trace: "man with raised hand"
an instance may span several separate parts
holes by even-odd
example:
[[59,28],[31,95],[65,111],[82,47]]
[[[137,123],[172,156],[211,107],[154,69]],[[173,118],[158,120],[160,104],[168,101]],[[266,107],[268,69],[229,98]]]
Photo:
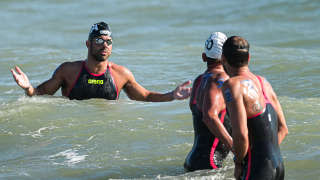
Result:
[[110,100],[115,100],[119,98],[119,92],[123,89],[129,98],[133,100],[141,101],[162,102],[188,98],[191,91],[191,87],[185,87],[192,83],[188,81],[180,85],[173,91],[164,94],[147,90],[138,83],[136,81],[131,71],[125,67],[115,64],[108,59],[112,51],[112,42],[111,30],[108,24],[104,22],[100,22],[92,25],[86,45],[88,49],[87,59],[81,61],[67,62],[62,63],[55,71],[50,79],[44,82],[35,88],[30,83],[27,76],[22,72],[20,68],[16,66],[15,69],[11,69],[13,77],[19,86],[25,90],[25,92],[28,96],[41,95],[53,95],[60,87],[63,96],[73,99],[80,100],[94,98],[102,98]]

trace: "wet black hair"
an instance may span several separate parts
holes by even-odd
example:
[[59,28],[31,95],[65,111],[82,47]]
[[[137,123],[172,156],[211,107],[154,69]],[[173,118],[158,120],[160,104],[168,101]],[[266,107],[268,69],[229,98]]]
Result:
[[243,38],[239,36],[230,36],[225,42],[222,49],[222,53],[226,59],[229,65],[233,67],[241,67],[247,65],[248,65],[249,59],[249,49],[250,45],[249,45],[248,41]]

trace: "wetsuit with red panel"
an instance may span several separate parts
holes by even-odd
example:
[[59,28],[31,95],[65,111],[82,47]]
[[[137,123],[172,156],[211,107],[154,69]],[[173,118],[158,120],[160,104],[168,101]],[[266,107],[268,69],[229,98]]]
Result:
[[[194,135],[194,142],[193,146],[191,150],[186,158],[184,165],[186,171],[192,171],[206,169],[214,169],[222,167],[222,162],[227,156],[229,152],[228,148],[217,138],[212,134],[202,119],[203,116],[201,110],[197,106],[197,96],[198,92],[196,92],[194,97],[190,100],[190,108],[192,112],[193,119]],[[193,91],[202,91],[209,77],[213,75],[210,73],[205,73],[195,80],[195,85]],[[228,132],[231,134],[231,123],[229,117],[226,112],[226,110],[222,110],[219,114],[219,118],[224,125]]]
[[248,152],[244,160],[244,162],[241,180],[284,180],[284,168],[283,161],[278,143],[278,118],[277,114],[272,105],[265,94],[263,83],[261,77],[257,76],[261,85],[263,94],[266,102],[265,109],[260,113],[247,119],[247,123],[249,135],[249,145]]
[[105,72],[100,74],[96,74],[90,73],[84,62],[82,64],[81,71],[80,71],[76,80],[74,83],[73,87],[68,95],[69,99],[75,99],[80,100],[94,98],[103,98],[109,100],[114,100],[118,99],[119,93],[117,89],[117,87],[112,76],[112,71],[111,73],[110,65],[108,64]]

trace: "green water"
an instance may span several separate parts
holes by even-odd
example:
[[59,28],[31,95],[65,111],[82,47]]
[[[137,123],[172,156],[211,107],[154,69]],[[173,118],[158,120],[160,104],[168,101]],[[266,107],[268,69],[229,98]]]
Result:
[[242,1],[193,1],[189,0],[137,1],[116,0],[104,1],[92,0],[74,1],[52,0],[48,1],[30,0],[1,0],[0,5],[0,32],[1,36],[0,47],[0,141],[0,179],[169,179],[233,179],[233,169],[232,156],[228,157],[224,168],[217,171],[202,171],[191,173],[184,173],[183,162],[193,143],[193,133],[192,122],[187,100],[164,103],[143,103],[129,100],[123,91],[118,102],[95,99],[83,101],[71,101],[60,97],[61,93],[57,92],[55,96],[46,96],[30,98],[24,96],[23,92],[14,82],[9,71],[14,65],[19,65],[26,72],[34,86],[48,79],[59,64],[66,61],[85,59],[87,52],[85,42],[91,24],[102,20],[110,23],[114,38],[113,53],[110,60],[130,69],[139,83],[149,90],[164,92],[170,91],[178,84],[186,80],[192,80],[205,69],[201,56],[205,40],[212,31],[221,31],[229,35],[240,35],[248,39],[251,46],[252,61],[250,66],[255,73],[265,76],[271,83],[278,95],[286,116],[289,133],[281,146],[285,164],[287,180],[318,180],[320,175],[320,136],[319,132],[320,120],[320,97],[319,93],[320,83],[318,62],[320,55],[320,36],[319,32],[320,2],[316,0],[284,1],[279,0],[259,1],[248,0]]

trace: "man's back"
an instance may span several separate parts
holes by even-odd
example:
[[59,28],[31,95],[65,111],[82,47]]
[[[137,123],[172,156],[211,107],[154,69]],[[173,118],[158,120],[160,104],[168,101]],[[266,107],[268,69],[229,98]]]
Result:
[[[229,77],[221,70],[215,70],[207,71],[203,74],[200,75],[195,79],[191,95],[190,102],[190,108],[192,112],[193,118],[193,125],[195,133],[194,141],[194,145],[191,151],[186,158],[185,167],[188,171],[203,169],[214,169],[222,166],[223,161],[229,153],[229,148],[218,139],[211,131],[214,124],[205,122],[203,118],[207,116],[203,111],[218,111],[217,114],[217,118],[221,123],[227,129],[228,133],[231,133],[231,127],[230,120],[227,115],[225,109],[225,105],[221,88],[223,81]],[[211,105],[216,103],[219,107],[214,107],[215,110],[210,109]],[[213,99],[211,100],[210,96],[213,96]],[[205,99],[210,97],[210,100]],[[209,121],[213,121],[211,118]]]
[[[244,106],[247,116],[247,123],[249,143],[248,151],[243,164],[242,178],[251,179],[267,179],[265,180],[274,179],[283,179],[284,175],[284,171],[283,160],[280,151],[278,139],[278,116],[275,109],[276,105],[272,96],[273,92],[270,84],[261,77],[248,72],[246,75],[236,76],[231,78],[225,83],[229,86],[236,87],[238,94],[242,97]],[[231,115],[236,112],[230,111]],[[227,93],[228,89],[224,92]]]
[[197,106],[201,111],[205,111],[206,107],[207,109],[208,104],[205,104],[205,98],[209,97],[210,92],[216,96],[217,97],[213,100],[217,101],[215,103],[219,104],[219,112],[224,109],[226,108],[225,103],[223,98],[223,94],[221,90],[222,84],[223,86],[224,81],[228,79],[228,75],[223,71],[218,70],[220,71],[212,70],[214,71],[209,71],[204,73],[202,76],[199,86],[198,90],[196,93],[197,102]]
[[230,116],[232,126],[233,150],[235,155],[234,160],[235,164],[234,175],[236,179],[242,179],[251,180],[255,179],[266,180],[283,180],[284,176],[284,171],[282,159],[280,152],[279,145],[282,141],[288,132],[281,106],[276,95],[272,89],[271,85],[262,78],[251,73],[248,65],[250,61],[249,44],[247,40],[239,36],[232,36],[227,39],[223,45],[222,61],[227,73],[231,78],[223,84],[223,89],[224,95]]

